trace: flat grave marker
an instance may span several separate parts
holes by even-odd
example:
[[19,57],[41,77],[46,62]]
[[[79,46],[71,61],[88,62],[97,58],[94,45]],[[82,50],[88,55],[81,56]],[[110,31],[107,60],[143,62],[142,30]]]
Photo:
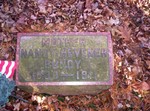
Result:
[[17,52],[16,57],[17,65],[16,82],[18,86],[28,91],[32,91],[37,92],[55,94],[67,95],[86,94],[94,94],[100,92],[101,90],[109,88],[113,82],[113,63],[112,44],[111,37],[109,33],[93,33],[87,32],[89,33],[22,33],[18,34],[17,45]]

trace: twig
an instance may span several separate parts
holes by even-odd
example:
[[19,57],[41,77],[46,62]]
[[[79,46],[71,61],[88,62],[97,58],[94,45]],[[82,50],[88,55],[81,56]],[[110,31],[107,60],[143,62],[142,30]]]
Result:
[[30,102],[18,96],[12,94],[9,96],[11,96],[24,102],[29,103],[30,103]]

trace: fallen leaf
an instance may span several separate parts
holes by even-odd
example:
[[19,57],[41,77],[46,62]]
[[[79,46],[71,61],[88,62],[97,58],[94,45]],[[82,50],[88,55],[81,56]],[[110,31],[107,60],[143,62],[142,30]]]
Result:
[[142,82],[141,87],[142,90],[146,90],[146,91],[150,89],[150,87],[148,83],[146,82]]
[[14,111],[17,111],[15,110],[19,111],[20,107],[20,102],[14,105]]
[[74,3],[75,2],[77,1],[75,0],[67,0],[67,4],[69,4],[69,5]]
[[137,90],[142,91],[140,90],[146,91],[150,89],[150,85],[146,82],[140,82],[142,83],[137,83],[132,86]]
[[131,55],[132,53],[132,51],[128,49],[125,50],[125,51],[127,55]]
[[37,0],[38,4],[46,4],[48,0]]
[[148,69],[150,69],[150,60],[147,60],[146,63],[148,65]]
[[119,103],[118,106],[119,109],[123,107],[123,104],[121,103]]
[[36,20],[38,18],[36,16],[32,15],[31,14],[31,19]]
[[108,21],[110,25],[118,25],[120,22],[118,18],[114,19],[111,17],[109,21]]
[[12,40],[14,38],[10,37],[5,37],[4,40],[4,42],[8,42]]
[[40,10],[41,13],[46,13],[47,11],[46,10],[46,6],[42,4],[38,6]]
[[119,35],[120,34],[122,35],[120,37],[124,39],[124,41],[130,41],[131,39],[131,32],[132,30],[128,27],[125,25],[123,26],[119,26],[118,31]]
[[63,111],[72,111],[68,108],[64,108],[66,109],[63,109]]
[[91,9],[92,8],[92,4],[93,0],[86,0],[85,6],[87,9]]

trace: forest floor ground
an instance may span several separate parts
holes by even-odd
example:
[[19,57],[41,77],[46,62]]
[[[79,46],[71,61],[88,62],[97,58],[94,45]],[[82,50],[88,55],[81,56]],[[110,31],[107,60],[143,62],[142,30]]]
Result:
[[5,106],[1,108],[1,111],[70,111],[150,111],[150,0],[81,0],[63,0],[63,2],[56,0],[1,0],[0,3],[0,60],[15,60],[17,37],[17,33],[27,32],[110,32],[112,37],[113,43],[114,65],[114,83],[111,88],[100,93],[96,95],[83,95],[71,96],[49,95],[36,94],[28,93],[17,88],[14,92],[16,95],[28,101],[26,102],[10,97],[8,102]]

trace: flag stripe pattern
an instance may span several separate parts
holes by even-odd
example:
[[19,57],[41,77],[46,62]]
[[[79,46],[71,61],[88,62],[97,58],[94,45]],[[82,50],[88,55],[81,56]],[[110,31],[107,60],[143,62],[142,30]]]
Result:
[[0,71],[2,74],[6,74],[6,78],[12,78],[14,74],[16,68],[16,64],[15,61],[1,61],[0,59]]

